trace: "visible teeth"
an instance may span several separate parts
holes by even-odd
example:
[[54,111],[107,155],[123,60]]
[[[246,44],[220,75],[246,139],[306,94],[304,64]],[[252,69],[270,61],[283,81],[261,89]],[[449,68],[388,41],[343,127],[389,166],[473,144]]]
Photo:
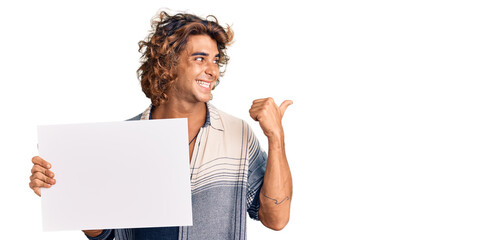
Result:
[[196,82],[200,85],[206,88],[209,88],[210,84],[210,83],[198,80]]

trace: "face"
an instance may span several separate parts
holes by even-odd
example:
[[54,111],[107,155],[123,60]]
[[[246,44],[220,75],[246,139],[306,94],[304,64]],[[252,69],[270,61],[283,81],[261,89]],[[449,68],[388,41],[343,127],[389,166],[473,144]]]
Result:
[[175,80],[174,87],[171,92],[171,97],[176,99],[192,103],[203,102],[208,102],[211,97],[211,92],[219,76],[219,54],[216,41],[206,35],[193,35],[188,38],[185,50],[182,51],[179,58],[179,63],[176,70],[177,72],[177,79]]

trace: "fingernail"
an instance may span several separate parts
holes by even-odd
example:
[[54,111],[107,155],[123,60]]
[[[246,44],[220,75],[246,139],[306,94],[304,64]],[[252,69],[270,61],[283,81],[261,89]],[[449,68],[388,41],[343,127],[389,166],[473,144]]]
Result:
[[51,165],[49,164],[47,164],[47,168],[51,168]]

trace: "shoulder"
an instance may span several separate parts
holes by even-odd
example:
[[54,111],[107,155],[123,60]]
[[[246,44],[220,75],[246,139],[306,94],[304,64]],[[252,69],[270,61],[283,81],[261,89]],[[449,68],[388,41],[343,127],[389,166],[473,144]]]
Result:
[[152,111],[153,107],[152,105],[149,105],[146,110],[145,110],[141,113],[132,118],[125,120],[128,121],[145,120],[146,120],[150,119],[151,109]]
[[241,130],[244,126],[244,128],[249,129],[249,126],[247,122],[241,119],[221,110],[210,104],[208,104],[208,109],[210,113],[210,120],[212,124],[212,126],[219,127],[223,130],[225,129],[225,131],[229,130],[233,132],[239,130]]
[[127,121],[131,121],[140,120],[142,115],[143,114],[138,114],[138,115],[132,118],[125,120]]
[[226,139],[242,144],[247,145],[254,145],[258,143],[256,136],[249,124],[245,121],[239,118],[220,110],[209,104],[208,103],[208,108],[210,112],[210,119],[212,128],[220,131]]

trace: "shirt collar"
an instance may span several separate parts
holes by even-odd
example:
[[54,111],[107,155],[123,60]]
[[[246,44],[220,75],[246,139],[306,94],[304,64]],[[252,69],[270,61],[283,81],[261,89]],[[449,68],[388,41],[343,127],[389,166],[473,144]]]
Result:
[[207,125],[209,121],[211,127],[217,130],[224,131],[224,129],[220,113],[212,104],[208,103],[206,103],[207,109],[206,123],[204,124]]
[[[211,104],[210,103],[206,103],[207,110],[206,119],[205,123],[204,123],[203,127],[207,127],[208,125],[217,130],[223,131],[224,129],[219,111]],[[150,120],[151,118],[151,112],[153,107],[154,106],[150,105],[149,106],[141,115],[140,121],[141,120]]]

